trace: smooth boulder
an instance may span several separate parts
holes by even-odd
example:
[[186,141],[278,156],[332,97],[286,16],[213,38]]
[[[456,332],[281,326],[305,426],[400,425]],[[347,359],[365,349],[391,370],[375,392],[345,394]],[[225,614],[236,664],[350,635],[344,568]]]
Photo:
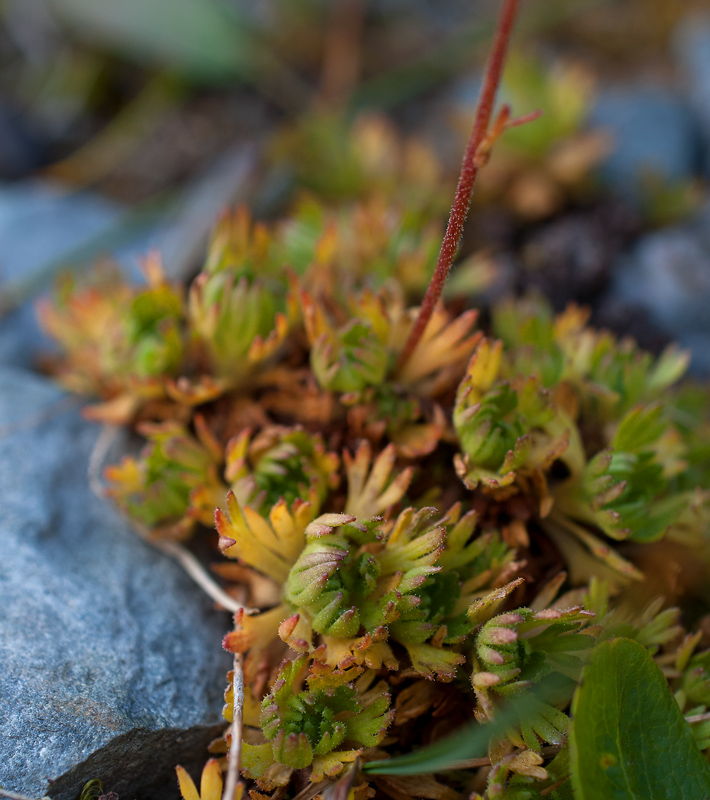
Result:
[[173,561],[139,539],[109,503],[94,496],[87,482],[87,463],[100,429],[81,418],[77,402],[40,377],[14,368],[0,367],[0,709],[0,787],[33,796],[48,794],[57,800],[75,800],[88,779],[101,778],[104,791],[115,791],[124,800],[177,797],[174,764],[191,757],[198,762],[207,759],[206,746],[224,726],[220,714],[229,658],[219,644],[230,622]]

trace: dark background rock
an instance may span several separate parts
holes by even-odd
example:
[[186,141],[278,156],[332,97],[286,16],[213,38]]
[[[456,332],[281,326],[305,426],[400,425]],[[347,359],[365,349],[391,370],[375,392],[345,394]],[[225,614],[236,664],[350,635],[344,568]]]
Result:
[[524,292],[533,290],[543,294],[557,311],[562,311],[569,302],[593,304],[600,292],[606,287],[616,257],[635,239],[642,227],[637,213],[621,203],[609,202],[598,206],[573,211],[538,226],[524,237],[520,249],[520,289]]
[[[220,735],[224,728],[224,724],[208,726],[194,726],[187,730],[168,728],[153,731],[137,729],[112,740],[110,744],[93,754],[84,762],[66,773],[51,786],[49,793],[52,798],[68,796],[76,800],[78,793],[75,787],[86,784],[86,775],[101,776],[104,792],[109,787],[122,800],[152,800],[157,797],[178,796],[176,779],[173,765],[178,763],[191,773],[199,786],[198,778],[206,761],[205,751],[210,742]],[[163,765],[162,769],[155,770],[155,764]]]
[[674,50],[684,81],[686,91],[696,113],[703,126],[705,141],[704,149],[706,174],[710,176],[710,13],[696,14],[690,15],[682,21],[675,33]]
[[[99,429],[81,419],[75,401],[39,377],[7,367],[0,369],[0,675],[0,786],[38,797],[48,791],[59,800],[75,800],[86,780],[100,778],[106,792],[120,787],[122,800],[177,797],[174,767],[189,748],[204,746],[219,728],[222,694],[230,659],[219,643],[230,622],[228,615],[214,611],[211,602],[172,561],[141,541],[107,503],[94,496],[87,485],[87,461]],[[59,780],[52,790],[48,780]]]
[[30,174],[41,166],[48,160],[47,142],[45,136],[37,131],[37,126],[33,125],[21,112],[5,99],[0,98],[0,178],[4,180],[14,180],[22,178]]

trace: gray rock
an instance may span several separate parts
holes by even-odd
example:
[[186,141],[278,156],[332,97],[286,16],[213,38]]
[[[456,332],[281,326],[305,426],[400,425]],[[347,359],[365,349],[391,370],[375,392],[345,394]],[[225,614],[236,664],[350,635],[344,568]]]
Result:
[[703,124],[706,150],[706,168],[710,175],[710,13],[698,13],[687,16],[680,24],[674,35],[674,51],[686,84],[688,94],[698,117]]
[[677,181],[693,177],[701,171],[702,138],[699,124],[694,114],[676,94],[656,87],[634,87],[634,88],[610,90],[601,94],[590,116],[589,127],[606,129],[612,135],[614,144],[612,151],[600,169],[601,178],[615,190],[627,197],[635,200],[642,189],[643,175],[647,174],[671,181]]
[[36,797],[48,792],[58,800],[76,800],[86,780],[101,778],[105,791],[116,790],[124,800],[176,796],[174,765],[191,753],[198,761],[206,759],[205,745],[219,732],[223,690],[230,659],[219,645],[230,618],[213,610],[212,603],[174,563],[140,540],[110,506],[92,494],[87,484],[87,460],[98,434],[97,427],[81,419],[75,401],[39,377],[12,368],[0,367],[0,666],[0,786]]
[[614,268],[610,296],[613,302],[627,307],[644,309],[654,323],[685,347],[693,350],[693,369],[700,373],[710,373],[710,317],[707,310],[710,305],[710,235],[707,230],[710,214],[710,206],[699,218],[690,223],[657,231],[643,237],[631,252],[620,258]]

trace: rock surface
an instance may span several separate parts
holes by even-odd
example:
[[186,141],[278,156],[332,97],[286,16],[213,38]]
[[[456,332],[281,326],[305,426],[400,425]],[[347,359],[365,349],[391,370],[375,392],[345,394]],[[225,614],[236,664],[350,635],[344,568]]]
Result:
[[0,370],[0,678],[0,786],[33,796],[50,795],[58,800],[76,800],[85,782],[96,777],[125,800],[177,797],[173,766],[196,749],[204,761],[204,747],[219,730],[223,687],[230,660],[219,643],[230,622],[227,615],[213,611],[211,603],[175,563],[138,539],[110,506],[93,495],[87,484],[87,460],[98,434],[97,427],[81,420],[75,401],[39,377],[4,366]]
[[611,89],[601,94],[589,120],[590,127],[604,129],[611,134],[614,144],[613,149],[601,168],[601,176],[608,185],[623,195],[635,199],[643,188],[644,176],[672,181],[682,181],[696,176],[702,169],[702,137],[698,120],[682,97],[676,93],[656,87],[640,87]]

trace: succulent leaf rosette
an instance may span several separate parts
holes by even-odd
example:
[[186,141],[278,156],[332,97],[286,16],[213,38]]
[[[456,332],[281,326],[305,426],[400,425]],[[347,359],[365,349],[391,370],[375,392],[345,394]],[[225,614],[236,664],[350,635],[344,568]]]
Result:
[[[440,294],[457,251],[474,178],[504,130],[521,126],[506,107],[491,117],[497,78],[488,71],[481,104],[444,245],[435,259],[442,169],[417,143],[404,143],[381,121],[361,118],[342,142],[343,120],[316,113],[283,135],[275,150],[300,154],[309,170],[295,179],[312,193],[294,198],[281,219],[258,223],[245,208],[225,213],[217,224],[201,269],[186,287],[168,282],[156,257],[147,260],[145,285],[134,286],[113,275],[66,283],[41,312],[45,327],[63,349],[50,367],[66,386],[99,402],[86,412],[98,420],[127,425],[145,441],[143,450],[106,469],[108,494],[142,532],[175,552],[188,537],[215,545],[219,562],[203,568],[188,554],[203,587],[221,581],[212,596],[237,612],[222,645],[236,657],[223,707],[228,726],[203,773],[200,791],[181,767],[177,775],[184,800],[217,800],[225,767],[232,786],[241,746],[241,788],[254,800],[407,798],[513,800],[564,797],[575,751],[569,746],[571,698],[598,642],[632,639],[662,675],[702,749],[710,751],[710,662],[701,623],[686,631],[679,610],[690,591],[699,607],[704,604],[710,515],[710,429],[706,391],[682,381],[689,357],[673,347],[654,358],[635,344],[589,326],[589,312],[574,306],[557,315],[538,297],[496,303],[480,317],[467,296]],[[436,747],[458,727],[486,740],[485,756],[449,762],[421,776],[386,773],[381,762]],[[571,75],[559,75],[539,93],[555,105],[576,92]],[[519,134],[517,146],[551,170],[552,152]],[[570,102],[564,135],[575,136],[587,95]],[[502,65],[506,35],[500,34],[493,64]],[[515,1],[504,0],[503,11],[512,23]]]
[[384,682],[371,686],[375,674],[369,670],[364,676],[362,668],[355,667],[347,670],[332,670],[304,656],[284,662],[270,691],[262,701],[260,719],[262,734],[268,743],[260,745],[245,743],[244,764],[247,774],[255,778],[261,778],[274,761],[290,769],[303,769],[312,765],[312,779],[321,780],[325,774],[334,775],[357,756],[358,750],[335,750],[345,743],[372,748],[381,742],[394,715],[389,708],[390,698]]
[[[132,420],[146,448],[106,470],[109,493],[128,516],[158,539],[208,535],[214,512],[223,562],[214,566],[219,576],[258,613],[239,612],[223,646],[244,660],[243,776],[262,792],[283,792],[292,784],[332,782],[369,760],[406,751],[430,714],[491,726],[512,698],[528,696],[527,712],[491,738],[489,788],[548,787],[564,772],[571,693],[595,642],[619,635],[639,641],[664,670],[680,706],[701,719],[692,726],[696,743],[708,749],[706,657],[697,634],[684,632],[676,611],[657,599],[640,613],[617,599],[645,567],[623,545],[648,548],[661,541],[680,549],[703,545],[708,525],[708,430],[703,396],[679,383],[688,357],[671,348],[655,360],[633,344],[593,329],[576,306],[556,316],[537,298],[497,306],[489,330],[477,331],[475,310],[455,314],[439,303],[408,361],[401,357],[418,315],[392,277],[376,288],[337,276],[354,255],[337,256],[338,238],[321,215],[300,244],[312,262],[287,275],[275,266],[293,244],[294,227],[254,225],[242,211],[221,221],[204,268],[186,297],[154,271],[148,289],[111,284],[110,291],[87,290],[86,301],[108,315],[133,314],[119,338],[107,339],[83,307],[82,289],[71,289],[61,310],[45,311],[45,322],[67,350],[61,371],[69,386],[100,396],[99,417]],[[414,786],[393,778],[369,783],[361,774],[356,785],[363,799],[376,789],[397,800]],[[233,726],[235,695],[230,683],[224,714]],[[551,680],[563,682],[557,695],[535,699]],[[433,793],[460,796],[431,777]],[[212,787],[217,762],[212,760],[204,778]],[[547,759],[545,747],[563,748],[557,759]],[[192,797],[190,779],[179,772],[184,790]],[[542,585],[542,571],[553,569],[553,579]],[[231,744],[232,727],[217,750]]]
[[[671,389],[687,368],[687,354],[669,348],[655,361],[631,342],[616,342],[610,334],[586,327],[585,314],[574,306],[555,318],[540,301],[503,306],[495,323],[501,339],[480,341],[458,392],[453,418],[462,450],[456,460],[457,472],[470,488],[483,487],[486,492],[525,492],[534,500],[542,527],[569,558],[585,549],[625,578],[640,578],[638,570],[603,539],[653,542],[666,535],[702,540],[707,524],[707,497],[699,495],[693,481],[693,452],[674,421],[680,416]],[[591,575],[576,556],[581,577]]]
[[119,424],[132,420],[142,406],[153,403],[158,406],[166,400],[166,384],[179,373],[185,352],[185,310],[182,290],[167,281],[159,259],[156,255],[147,257],[142,267],[147,284],[135,287],[130,285],[120,276],[118,269],[104,268],[87,284],[81,284],[70,276],[62,280],[55,303],[45,301],[39,304],[39,319],[46,332],[56,340],[69,356],[53,363],[53,370],[68,389],[99,398],[102,402],[92,408],[93,419]]

